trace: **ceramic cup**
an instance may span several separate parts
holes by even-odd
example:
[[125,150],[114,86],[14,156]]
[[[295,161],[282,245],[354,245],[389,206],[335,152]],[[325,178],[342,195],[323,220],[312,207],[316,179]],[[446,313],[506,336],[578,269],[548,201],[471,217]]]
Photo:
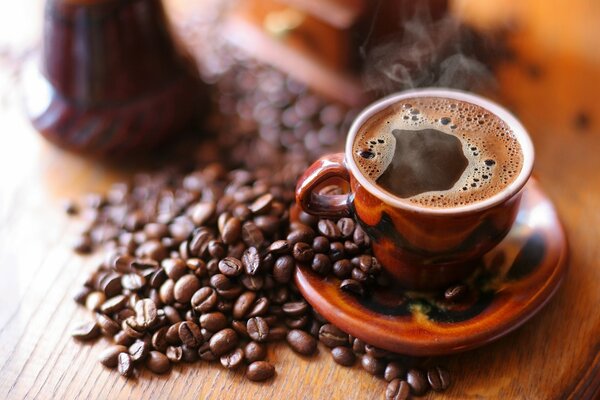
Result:
[[[355,217],[372,241],[373,252],[387,272],[404,288],[423,290],[440,288],[460,281],[469,275],[477,264],[477,260],[501,241],[509,231],[516,217],[523,188],[531,174],[534,157],[534,150],[531,140],[522,124],[504,108],[489,100],[473,94],[447,89],[419,89],[397,93],[371,104],[358,115],[348,133],[344,153],[326,155],[314,163],[301,177],[296,187],[296,201],[305,212],[313,215],[332,218],[346,216]],[[499,192],[481,201],[461,206],[442,208],[427,208],[398,197],[380,188],[361,173],[354,160],[352,152],[355,137],[361,127],[370,117],[399,101],[421,97],[435,97],[451,99],[472,103],[484,108],[508,124],[512,128],[524,154],[522,168],[514,180]],[[334,178],[345,181],[349,186],[349,193],[342,195],[328,195],[319,193],[317,189]]]

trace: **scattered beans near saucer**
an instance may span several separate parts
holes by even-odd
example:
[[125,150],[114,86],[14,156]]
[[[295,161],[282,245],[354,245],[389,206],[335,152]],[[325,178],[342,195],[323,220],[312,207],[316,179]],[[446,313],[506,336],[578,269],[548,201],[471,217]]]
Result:
[[[101,365],[118,371],[125,378],[135,377],[143,367],[156,374],[167,374],[174,364],[195,364],[191,368],[205,368],[208,362],[223,368],[240,371],[251,381],[267,381],[286,377],[269,358],[269,350],[274,342],[283,342],[310,363],[318,351],[330,352],[332,361],[347,368],[358,364],[368,373],[387,380],[386,398],[403,399],[429,390],[442,391],[450,386],[450,377],[442,367],[420,368],[418,362],[403,363],[399,356],[367,344],[326,321],[301,296],[292,279],[296,265],[306,265],[319,274],[339,280],[340,288],[352,296],[368,296],[382,276],[379,264],[372,254],[369,240],[360,226],[350,218],[320,219],[301,213],[298,221],[289,221],[296,179],[316,155],[308,143],[321,143],[323,152],[343,137],[346,114],[338,105],[331,105],[273,70],[267,71],[280,80],[289,99],[274,106],[271,94],[259,92],[254,112],[258,117],[270,107],[278,114],[275,126],[269,128],[259,117],[256,122],[257,138],[241,140],[244,131],[236,126],[235,117],[215,144],[199,149],[201,162],[193,168],[176,169],[135,176],[132,182],[114,184],[106,194],[96,194],[81,204],[72,202],[66,212],[74,217],[93,215],[74,247],[78,253],[104,252],[104,261],[87,278],[73,298],[95,314],[94,320],[72,330],[73,339],[88,343],[103,335],[113,343],[99,354]],[[249,106],[249,98],[242,96],[237,100],[230,89],[218,107],[226,107],[227,101],[234,101],[238,110]],[[216,148],[226,150],[236,161],[236,166],[215,158]],[[299,114],[303,128],[296,128],[290,109]],[[281,155],[277,161],[268,161],[263,152]],[[293,129],[307,129],[305,139]],[[336,194],[340,188],[324,188]],[[446,301],[458,301],[460,296],[451,297]]]

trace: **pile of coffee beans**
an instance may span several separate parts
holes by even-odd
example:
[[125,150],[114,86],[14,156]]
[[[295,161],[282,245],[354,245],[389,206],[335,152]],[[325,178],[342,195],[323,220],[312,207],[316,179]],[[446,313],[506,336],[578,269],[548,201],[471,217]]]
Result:
[[[361,365],[366,371],[389,382],[385,397],[398,399],[446,389],[450,383],[447,371],[439,367],[423,368],[421,361],[384,351],[343,332],[320,316],[302,297],[291,278],[297,265],[308,266],[318,273],[338,277],[342,290],[367,297],[371,288],[387,283],[377,259],[372,256],[369,239],[352,218],[320,219],[301,213],[297,220],[289,221],[296,179],[317,156],[341,146],[351,111],[330,104],[274,69],[250,62],[238,64],[216,82],[215,103],[220,111],[214,120],[215,140],[200,146],[194,167],[138,175],[129,183],[115,183],[106,194],[90,194],[80,202],[64,204],[67,214],[80,216],[87,225],[72,247],[83,254],[101,250],[105,260],[92,272],[74,298],[96,315],[71,332],[75,339],[89,342],[103,335],[114,342],[98,356],[104,366],[117,369],[123,377],[135,377],[141,367],[158,374],[167,373],[173,364],[212,361],[228,369],[244,369],[247,378],[258,382],[275,376],[276,369],[267,359],[267,346],[276,341],[285,341],[293,351],[308,356],[318,351],[318,342],[329,348],[334,362],[344,366]],[[335,195],[341,189],[331,186],[322,190]]]

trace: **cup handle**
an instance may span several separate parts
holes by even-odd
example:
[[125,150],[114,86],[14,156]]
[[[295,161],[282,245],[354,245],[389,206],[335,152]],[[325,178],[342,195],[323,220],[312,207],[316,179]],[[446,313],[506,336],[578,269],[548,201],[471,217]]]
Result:
[[337,218],[350,215],[349,198],[350,194],[338,195],[325,195],[315,192],[316,188],[325,181],[332,178],[338,178],[349,182],[350,178],[349,173],[344,163],[344,153],[337,153],[324,156],[312,164],[304,173],[298,182],[296,189],[296,200],[302,210],[309,214],[321,217],[330,218]]

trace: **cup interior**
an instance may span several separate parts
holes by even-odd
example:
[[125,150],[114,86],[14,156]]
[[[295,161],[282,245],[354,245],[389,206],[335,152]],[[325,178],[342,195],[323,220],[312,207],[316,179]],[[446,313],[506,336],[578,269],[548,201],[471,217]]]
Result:
[[[457,214],[471,212],[492,207],[509,199],[521,190],[531,175],[534,157],[534,151],[532,142],[524,126],[507,110],[493,101],[474,94],[451,89],[428,88],[426,89],[415,89],[393,94],[367,106],[356,118],[352,124],[346,140],[345,151],[345,163],[351,173],[364,188],[378,198],[391,206],[420,213],[435,214]],[[506,123],[513,131],[515,136],[521,147],[523,158],[522,167],[515,179],[496,194],[479,201],[465,205],[451,207],[437,208],[425,207],[396,196],[376,185],[362,173],[356,164],[353,155],[353,147],[356,136],[362,126],[373,116],[400,101],[421,97],[434,97],[455,100],[474,104],[485,109]]]

